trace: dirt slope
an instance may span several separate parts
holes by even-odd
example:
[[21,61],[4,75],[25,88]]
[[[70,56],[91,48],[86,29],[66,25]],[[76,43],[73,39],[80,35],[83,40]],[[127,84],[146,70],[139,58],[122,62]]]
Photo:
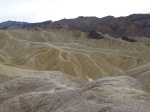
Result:
[[38,73],[33,74],[28,76],[24,76],[7,82],[0,85],[0,112],[57,112],[107,112],[105,111],[112,112],[148,112],[150,109],[150,94],[149,94],[142,90],[142,85],[136,80],[132,78],[127,76],[123,76],[104,78],[94,81],[86,83],[82,85],[77,85],[73,83],[68,79],[67,79],[65,75],[60,72],[43,72],[42,74]]

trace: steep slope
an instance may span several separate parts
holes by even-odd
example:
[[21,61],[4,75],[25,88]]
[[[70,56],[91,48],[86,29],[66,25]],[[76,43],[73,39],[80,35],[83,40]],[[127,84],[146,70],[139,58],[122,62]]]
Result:
[[146,64],[146,65],[141,66],[128,71],[127,70],[124,74],[120,74],[123,75],[130,76],[137,79],[137,80],[141,82],[143,86],[146,91],[150,92],[150,64]]
[[80,31],[75,30],[59,29],[52,29],[50,30],[37,31],[31,30],[8,30],[4,31],[4,30],[0,31],[0,60],[2,65],[22,68],[27,69],[42,71],[42,70],[59,71],[68,74],[77,78],[83,81],[85,81],[107,76],[112,76],[123,73],[136,67],[146,64],[150,63],[150,49],[147,45],[138,42],[134,43],[127,42],[120,39],[113,39],[107,35],[103,35],[104,39],[98,40],[92,39],[88,39],[87,34]]

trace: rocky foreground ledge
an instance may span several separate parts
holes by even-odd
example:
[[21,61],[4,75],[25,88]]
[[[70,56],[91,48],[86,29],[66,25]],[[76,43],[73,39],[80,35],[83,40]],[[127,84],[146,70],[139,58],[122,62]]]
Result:
[[5,82],[0,85],[0,112],[150,112],[150,94],[144,91],[142,86],[140,82],[135,79],[128,76],[120,76],[103,78],[83,84],[77,84],[73,83],[69,78],[68,80],[67,75],[60,72],[36,72],[29,75],[21,77]]

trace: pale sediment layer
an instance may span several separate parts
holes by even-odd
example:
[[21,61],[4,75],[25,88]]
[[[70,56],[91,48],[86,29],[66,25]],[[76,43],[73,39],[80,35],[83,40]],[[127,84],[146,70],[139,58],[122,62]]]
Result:
[[52,71],[60,71],[64,73],[68,74],[74,77],[77,77],[84,81],[91,79],[97,79],[101,77],[109,76],[113,76],[115,75],[124,73],[124,72],[132,69],[149,63],[150,61],[150,48],[146,45],[142,43],[138,42],[133,43],[124,41],[120,39],[116,39],[112,38],[107,35],[102,35],[106,38],[97,40],[93,39],[87,39],[86,34],[82,32],[78,31],[61,29],[62,30],[46,30],[42,31],[26,30],[8,30],[4,31],[4,30],[0,31],[0,58],[1,66],[3,65],[15,67],[24,69],[28,69],[41,71],[45,70]]

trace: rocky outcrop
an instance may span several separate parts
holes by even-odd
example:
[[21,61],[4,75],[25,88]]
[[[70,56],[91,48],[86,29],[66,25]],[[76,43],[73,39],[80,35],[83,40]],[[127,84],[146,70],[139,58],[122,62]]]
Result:
[[134,39],[130,38],[126,36],[122,36],[121,38],[123,38],[121,39],[129,42],[139,42]]
[[88,35],[89,38],[92,39],[104,39],[104,37],[99,33],[94,30],[90,31],[90,33]]
[[127,76],[123,76],[104,78],[81,85],[76,85],[70,82],[60,74],[54,73],[46,74],[40,75],[42,74],[36,74],[28,76],[23,77],[9,81],[0,85],[0,112],[57,112],[68,112],[66,111],[75,112],[107,112],[105,111],[114,112],[148,112],[150,109],[150,95],[142,90],[142,85],[136,80],[132,78]]

